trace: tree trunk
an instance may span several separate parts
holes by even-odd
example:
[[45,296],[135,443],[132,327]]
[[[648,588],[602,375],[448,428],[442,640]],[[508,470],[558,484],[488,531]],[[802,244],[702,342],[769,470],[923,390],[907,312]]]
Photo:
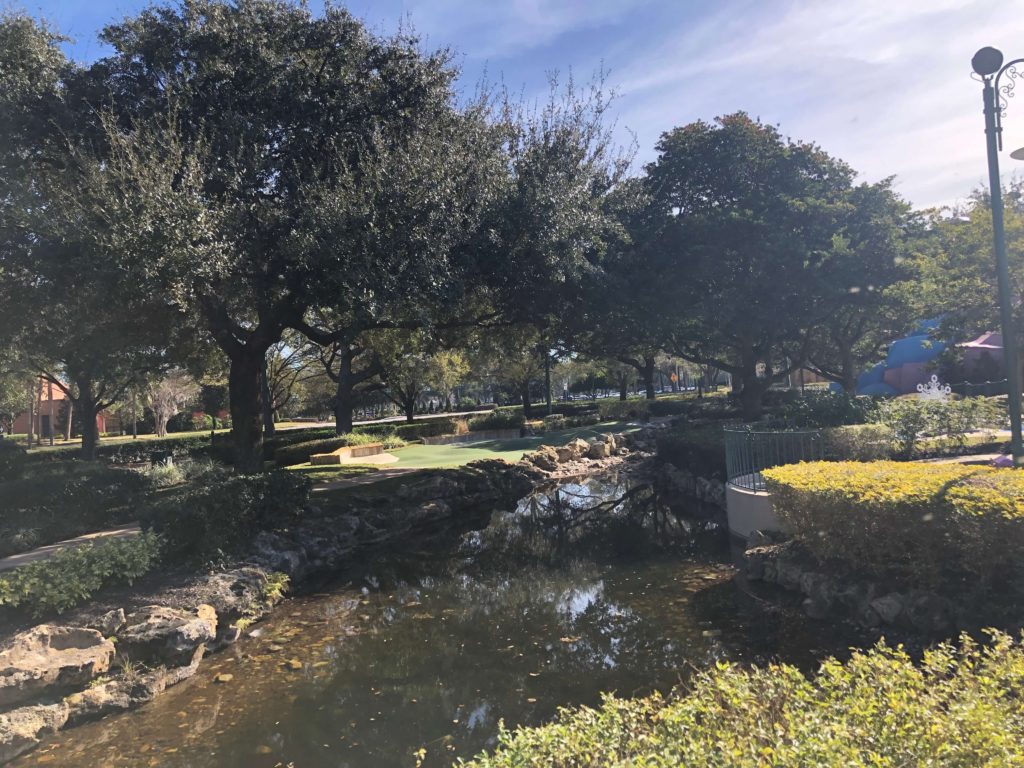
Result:
[[403,406],[406,419],[407,422],[412,423],[415,419],[416,396],[409,398],[405,399]]
[[756,421],[762,416],[763,396],[768,386],[767,380],[756,377],[756,371],[749,374],[745,373],[742,377],[742,389],[739,395],[744,422]]
[[263,426],[263,434],[265,438],[274,436],[276,430],[274,421],[273,404],[270,393],[266,359],[266,355],[264,355],[260,373],[260,390],[262,406]]
[[70,398],[66,398],[67,407],[66,422],[64,426],[64,438],[65,442],[70,441],[71,437],[73,417],[74,413],[74,406],[73,402]]
[[350,433],[353,428],[353,420],[354,398],[353,394],[354,384],[352,373],[352,365],[353,355],[350,348],[344,350],[341,355],[334,402],[335,428],[337,436]]
[[523,408],[523,415],[528,420],[532,418],[532,408],[529,382],[527,382],[521,386],[521,397]]
[[229,373],[229,392],[235,467],[236,471],[242,473],[253,473],[261,471],[263,467],[262,446],[262,403],[260,375],[265,357],[264,351],[255,351],[243,347],[231,358]]
[[646,399],[653,401],[656,397],[654,379],[654,374],[655,362],[653,358],[644,358],[644,366],[641,372],[643,377],[646,395]]
[[545,351],[545,394],[546,412],[549,416],[553,413],[553,409],[551,391],[551,354]]
[[628,399],[628,378],[622,376],[619,383],[619,400],[624,401]]
[[856,393],[856,382],[858,373],[853,358],[852,347],[841,350],[841,357],[842,363],[841,376],[842,380],[840,383],[848,396],[854,396]]
[[99,440],[99,434],[97,424],[98,409],[95,397],[92,391],[91,383],[78,382],[79,396],[76,401],[82,427],[82,442],[80,456],[84,461],[93,461],[96,457],[96,451]]

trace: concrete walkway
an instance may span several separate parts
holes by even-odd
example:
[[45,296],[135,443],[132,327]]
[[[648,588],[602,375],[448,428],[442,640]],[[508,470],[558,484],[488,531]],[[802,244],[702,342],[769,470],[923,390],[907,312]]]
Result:
[[78,547],[110,540],[134,537],[142,533],[138,523],[130,523],[112,529],[88,534],[35,549],[0,559],[0,572],[8,570],[34,562],[48,559],[61,551]]
[[345,478],[315,485],[312,489],[312,493],[323,492],[372,484],[378,482],[400,476],[425,471],[421,467],[393,467],[349,478]]

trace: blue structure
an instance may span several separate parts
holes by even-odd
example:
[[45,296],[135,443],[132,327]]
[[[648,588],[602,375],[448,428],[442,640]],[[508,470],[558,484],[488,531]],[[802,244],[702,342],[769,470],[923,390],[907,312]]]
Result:
[[857,386],[857,394],[891,396],[915,392],[917,384],[927,381],[931,374],[927,367],[949,346],[944,342],[934,340],[929,334],[938,326],[938,320],[927,320],[919,324],[918,328],[913,334],[893,342],[890,347],[885,361],[876,365],[858,377]]

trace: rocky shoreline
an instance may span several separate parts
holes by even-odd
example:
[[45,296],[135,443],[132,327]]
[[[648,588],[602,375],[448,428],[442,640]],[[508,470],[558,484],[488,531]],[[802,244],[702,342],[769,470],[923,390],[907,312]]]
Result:
[[133,589],[109,590],[88,605],[62,616],[59,622],[22,627],[0,646],[0,764],[34,748],[41,740],[63,728],[142,705],[175,684],[196,674],[204,657],[236,641],[247,626],[265,616],[281,600],[284,584],[300,587],[314,578],[342,571],[347,564],[379,547],[416,535],[428,537],[451,527],[486,523],[471,518],[522,497],[550,478],[524,462],[482,461],[456,470],[430,471],[408,477],[391,497],[382,498],[353,491],[350,506],[343,512],[326,513],[311,503],[301,526],[258,534],[248,555],[227,568],[204,574],[162,573]]
[[454,529],[486,525],[492,510],[511,503],[550,482],[629,466],[637,470],[653,451],[653,431],[647,429],[635,435],[609,435],[562,450],[544,448],[516,463],[487,459],[458,469],[426,471],[408,476],[390,496],[374,495],[372,485],[353,490],[345,511],[324,512],[312,501],[300,526],[258,534],[247,556],[220,570],[198,574],[183,571],[158,573],[136,587],[109,590],[54,623],[11,627],[0,649],[0,764],[8,762],[63,728],[141,706],[174,685],[198,673],[203,658],[235,642],[249,625],[268,614],[282,599],[285,585],[300,588],[313,580],[342,572],[346,566],[378,549],[416,538],[418,542]]

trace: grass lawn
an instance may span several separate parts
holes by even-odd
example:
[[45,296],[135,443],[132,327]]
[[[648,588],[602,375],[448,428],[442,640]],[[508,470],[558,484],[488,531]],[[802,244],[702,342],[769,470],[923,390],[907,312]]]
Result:
[[302,472],[317,481],[336,480],[391,468],[407,468],[428,469],[460,466],[477,460],[498,458],[517,462],[524,453],[536,450],[541,444],[562,445],[578,437],[585,439],[604,433],[638,430],[639,426],[623,422],[607,422],[601,424],[556,431],[531,437],[438,445],[415,444],[391,451],[399,460],[394,463],[378,465],[347,465],[314,467],[307,463],[291,466],[290,470]]

